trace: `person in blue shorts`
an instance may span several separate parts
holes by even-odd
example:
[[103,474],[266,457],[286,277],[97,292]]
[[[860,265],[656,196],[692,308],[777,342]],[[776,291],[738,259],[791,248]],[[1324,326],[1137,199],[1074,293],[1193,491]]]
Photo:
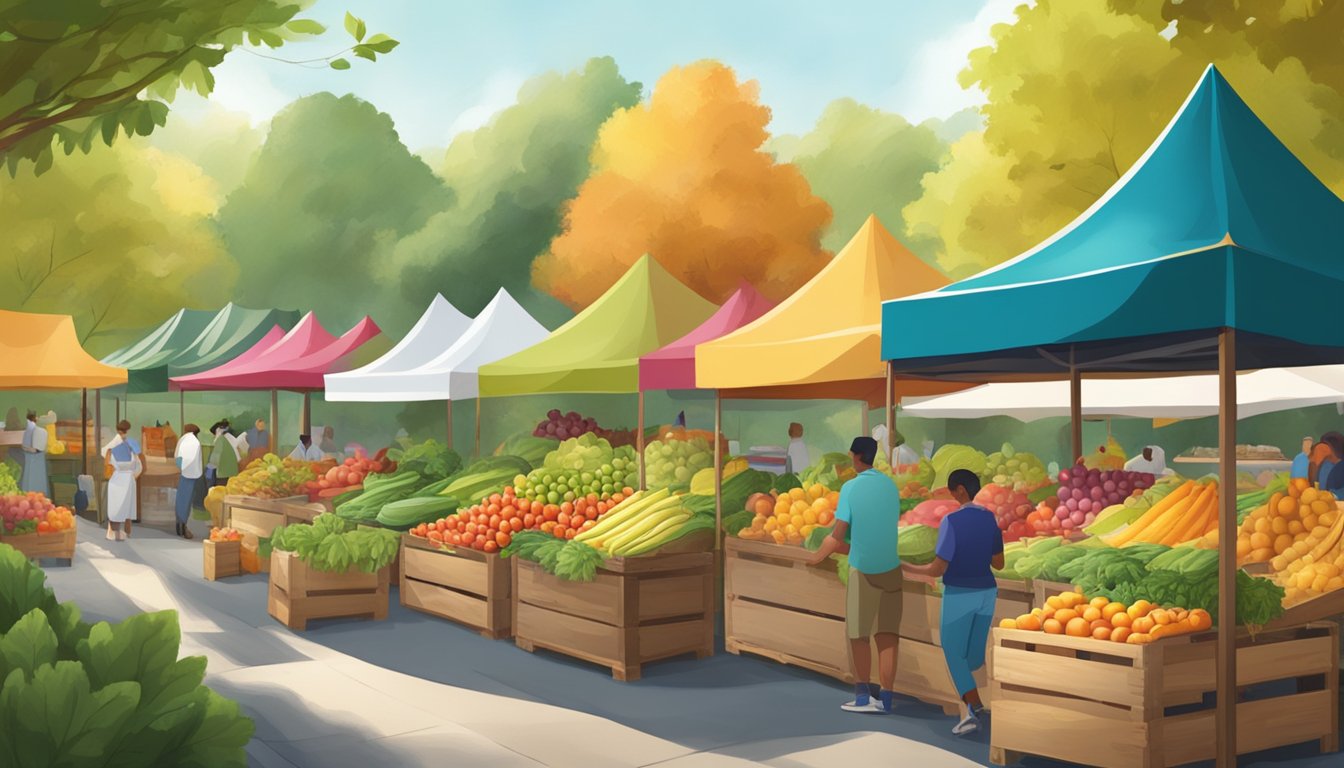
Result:
[[[841,706],[844,711],[866,713],[889,713],[892,709],[898,639],[901,619],[903,578],[897,545],[900,505],[899,491],[889,477],[873,469],[877,448],[877,442],[870,436],[854,438],[850,451],[852,463],[858,474],[842,487],[837,505],[834,529],[811,559],[811,565],[818,565],[835,553],[848,553],[850,566],[846,590],[846,625],[856,686],[855,700]],[[872,642],[878,647],[880,689],[871,684],[872,660]]]
[[941,577],[943,582],[942,614],[940,623],[942,647],[951,678],[963,703],[961,719],[953,729],[955,735],[965,735],[978,730],[983,707],[973,674],[985,664],[985,652],[997,597],[997,586],[991,568],[1001,569],[1004,564],[1004,546],[1002,532],[993,513],[972,501],[981,488],[980,479],[970,470],[958,469],[949,475],[948,489],[962,506],[944,518],[940,524],[933,562],[925,566],[905,565],[906,572],[917,577]]

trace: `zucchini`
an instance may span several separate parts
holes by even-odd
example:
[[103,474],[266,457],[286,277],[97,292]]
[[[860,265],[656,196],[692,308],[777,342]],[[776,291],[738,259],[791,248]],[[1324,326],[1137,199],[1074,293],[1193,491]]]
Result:
[[421,523],[430,523],[455,512],[458,507],[457,499],[449,496],[433,496],[431,497],[413,497],[392,502],[383,506],[377,516],[377,522],[385,528],[403,531],[410,529]]

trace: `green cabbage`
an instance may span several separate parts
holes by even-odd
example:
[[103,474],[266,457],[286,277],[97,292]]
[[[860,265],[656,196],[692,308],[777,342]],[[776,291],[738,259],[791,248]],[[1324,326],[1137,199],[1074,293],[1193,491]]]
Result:
[[941,447],[933,456],[931,461],[936,473],[933,484],[929,486],[931,490],[946,487],[949,475],[957,469],[966,469],[979,476],[984,472],[986,465],[986,455],[969,446],[952,444],[948,444]]
[[937,540],[937,529],[928,526],[915,524],[917,525],[902,526],[899,530],[897,552],[902,561],[920,565],[931,562],[934,558],[934,552]]

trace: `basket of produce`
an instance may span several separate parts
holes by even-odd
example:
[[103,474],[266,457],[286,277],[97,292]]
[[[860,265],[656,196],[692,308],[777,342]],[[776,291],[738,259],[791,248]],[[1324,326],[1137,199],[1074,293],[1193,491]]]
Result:
[[310,620],[347,617],[380,620],[386,618],[388,607],[389,567],[399,551],[400,536],[391,531],[366,527],[354,527],[334,514],[321,514],[312,523],[278,527],[269,541],[272,548],[268,608],[270,615],[291,629],[303,631]]

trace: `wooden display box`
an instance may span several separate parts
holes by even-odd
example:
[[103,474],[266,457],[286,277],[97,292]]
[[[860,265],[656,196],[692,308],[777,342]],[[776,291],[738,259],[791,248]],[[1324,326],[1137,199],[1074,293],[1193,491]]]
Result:
[[203,543],[203,563],[204,579],[211,580],[240,575],[242,571],[241,562],[242,541],[212,541],[207,539]]
[[1044,608],[1049,597],[1076,590],[1075,586],[1069,583],[1038,580],[1032,580],[1030,584],[1032,589],[1032,608]]
[[485,553],[468,548],[442,549],[419,537],[403,534],[400,555],[402,565],[399,580],[400,601],[403,606],[472,627],[491,640],[512,637],[512,570],[509,563],[496,553]]
[[262,499],[245,496],[230,495],[223,499],[220,527],[233,528],[244,534],[251,534],[262,537],[269,537],[277,526],[304,522],[311,522],[318,510],[309,507],[306,496],[297,496],[278,499]]
[[0,536],[0,543],[6,544],[17,550],[30,560],[52,559],[65,561],[64,565],[68,566],[72,564],[76,542],[76,532],[73,528],[57,533],[32,533],[13,536]]
[[[994,715],[991,722],[991,761],[999,765],[1015,762],[1024,755],[1037,755],[1092,766],[1138,766],[1162,768],[1215,758],[1215,633],[1167,638],[1144,646],[996,628],[994,632]],[[1323,753],[1338,750],[1339,705],[1339,629],[1332,623],[1238,637],[1237,750],[1239,754],[1317,740]]]
[[329,618],[365,618],[380,620],[386,619],[389,603],[389,575],[386,567],[375,573],[366,573],[353,569],[343,573],[330,573],[311,569],[293,553],[278,550],[272,552],[269,588],[268,613],[292,630],[304,631],[309,620]]
[[714,553],[697,552],[608,559],[591,582],[571,582],[546,573],[538,564],[513,558],[512,624],[517,646],[529,652],[541,647],[609,667],[617,681],[638,680],[644,663],[691,653],[700,659],[713,654],[715,586]]
[[[854,679],[845,622],[845,586],[839,581],[833,560],[814,567],[805,564],[811,553],[801,548],[731,537],[725,540],[725,646],[731,654],[746,652],[810,670],[852,684]],[[941,597],[926,583],[906,580],[894,691],[940,706],[951,715],[959,711],[960,700],[948,672],[940,641]],[[1028,612],[1030,603],[1024,582],[1008,582],[1000,595],[995,620]],[[984,703],[990,703],[987,687],[987,667],[976,674]],[[877,682],[877,654],[874,650],[871,681]]]

